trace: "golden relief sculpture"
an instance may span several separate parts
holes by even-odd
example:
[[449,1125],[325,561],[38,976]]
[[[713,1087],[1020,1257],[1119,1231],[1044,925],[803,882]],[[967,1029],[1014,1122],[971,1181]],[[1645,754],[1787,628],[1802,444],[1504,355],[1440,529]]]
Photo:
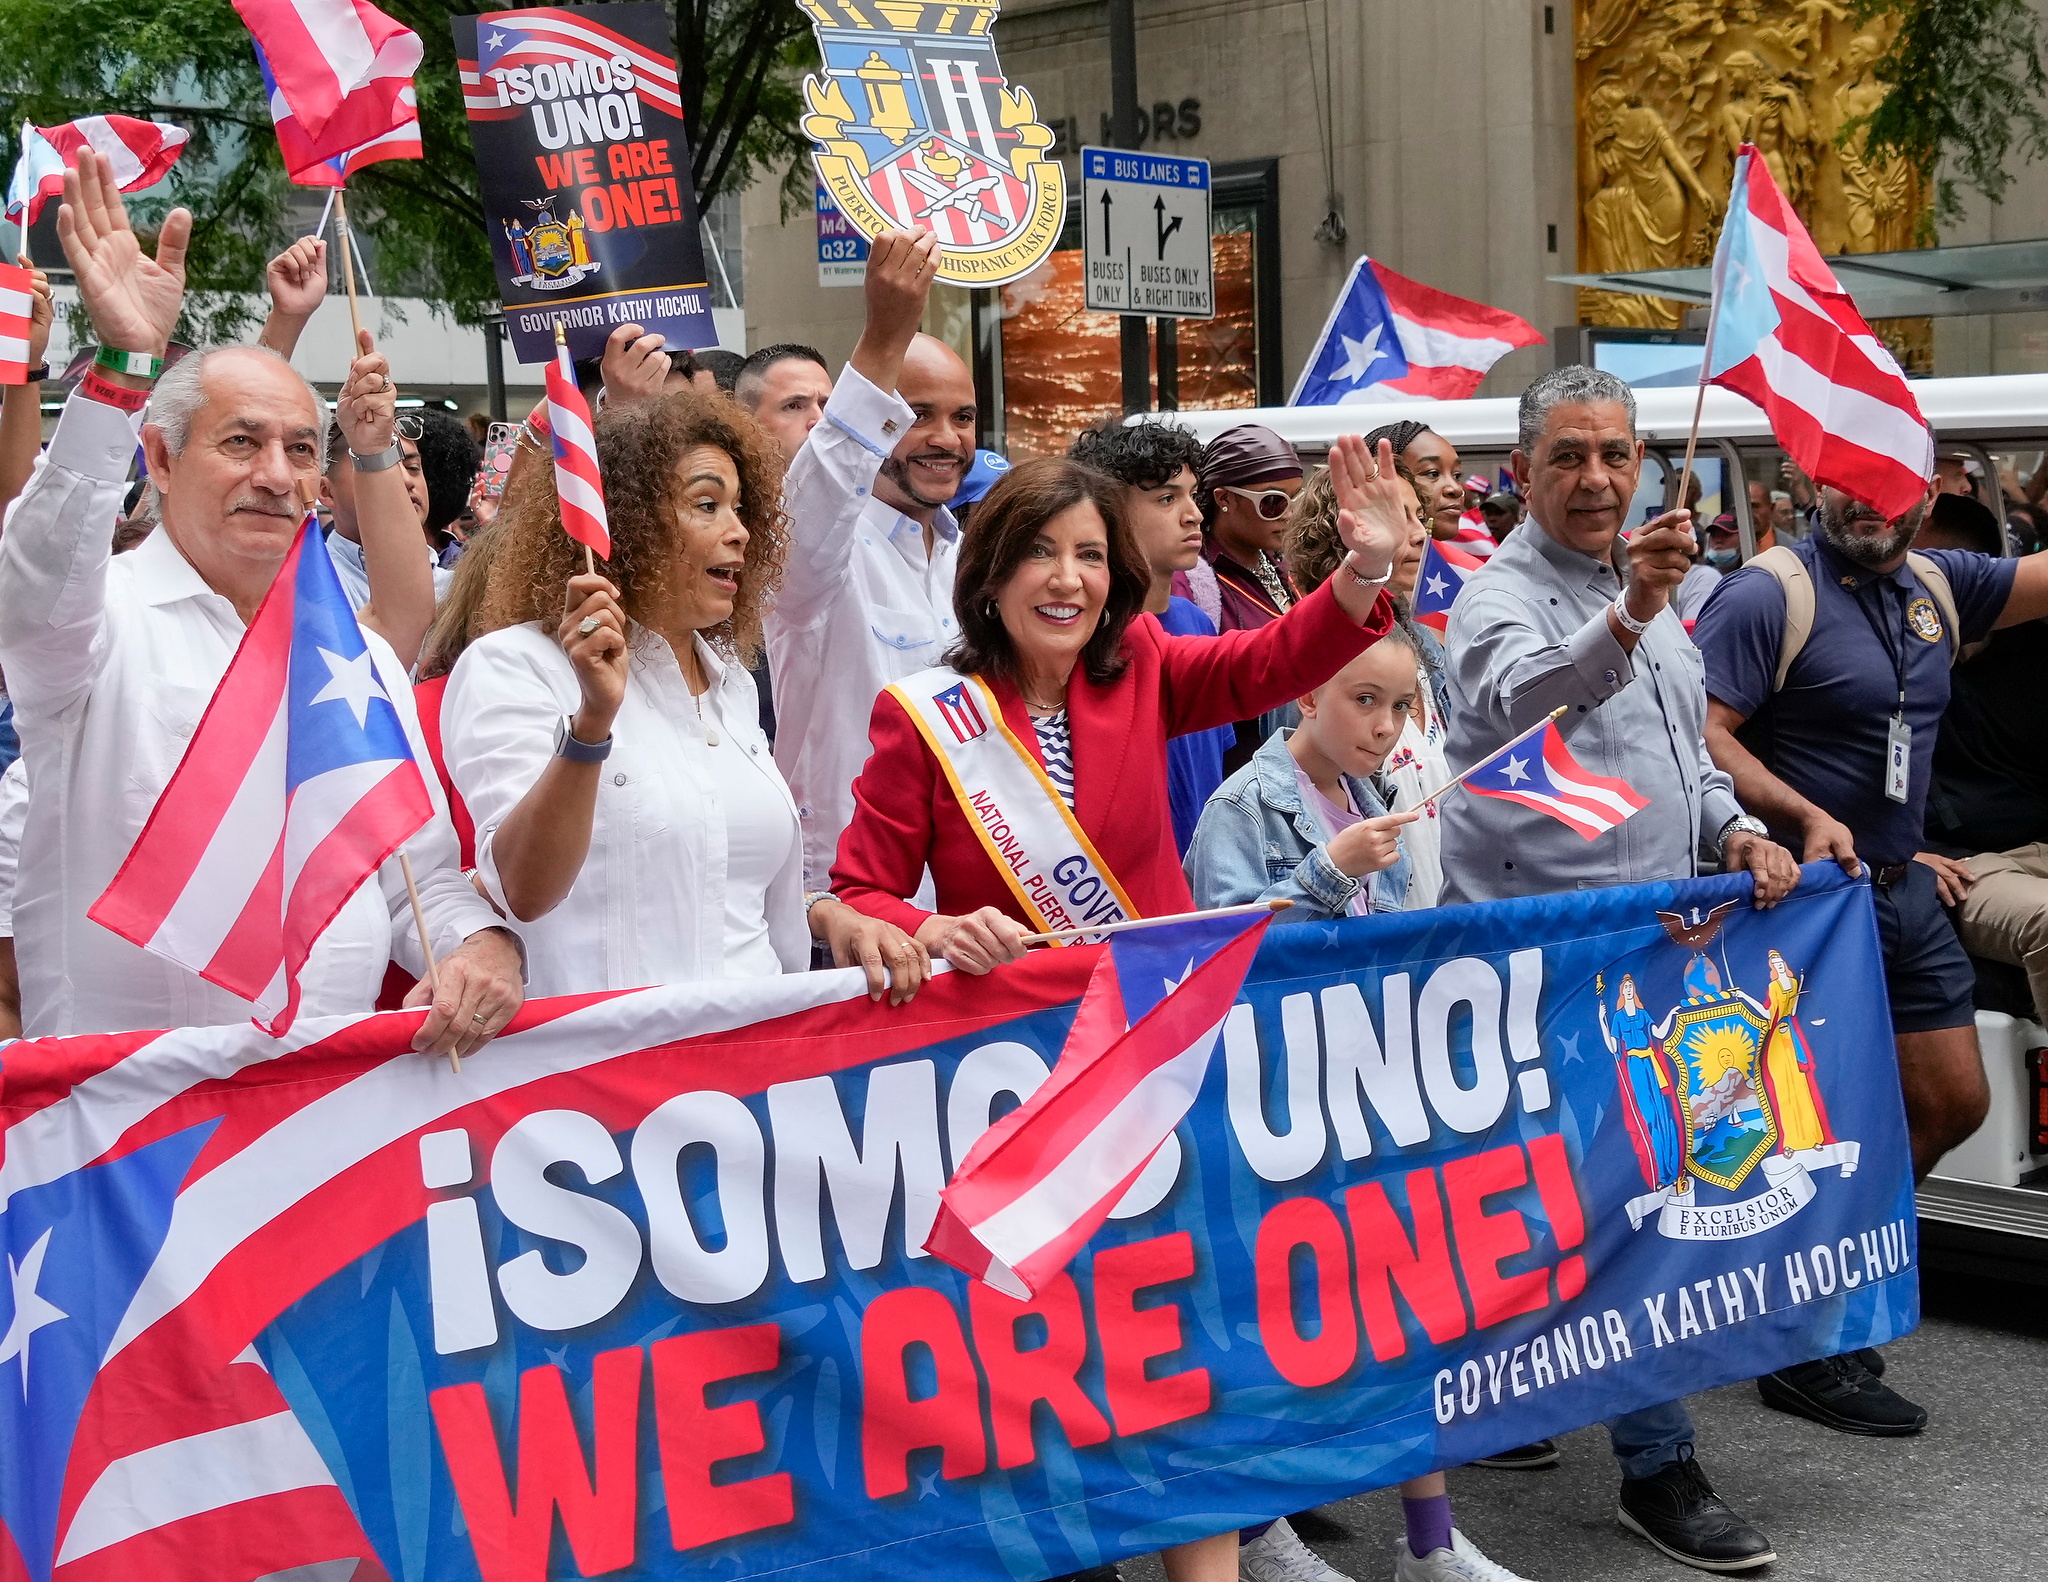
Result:
[[[1576,0],[1580,272],[1633,272],[1709,263],[1739,147],[1754,143],[1825,255],[1911,247],[1928,198],[1912,168],[1897,159],[1869,160],[1860,134],[1837,146],[1842,128],[1875,108],[1886,90],[1870,72],[1891,41],[1891,23],[1857,31],[1842,0]],[[1650,328],[1679,328],[1685,304],[1625,293],[1579,292],[1580,319],[1585,323]]]

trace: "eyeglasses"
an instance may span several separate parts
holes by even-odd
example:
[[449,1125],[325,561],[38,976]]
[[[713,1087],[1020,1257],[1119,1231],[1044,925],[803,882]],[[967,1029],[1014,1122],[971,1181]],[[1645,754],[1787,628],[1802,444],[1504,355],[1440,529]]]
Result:
[[1285,491],[1277,488],[1258,490],[1226,485],[1219,487],[1225,492],[1238,495],[1252,502],[1254,510],[1263,520],[1274,521],[1285,516],[1294,498]]

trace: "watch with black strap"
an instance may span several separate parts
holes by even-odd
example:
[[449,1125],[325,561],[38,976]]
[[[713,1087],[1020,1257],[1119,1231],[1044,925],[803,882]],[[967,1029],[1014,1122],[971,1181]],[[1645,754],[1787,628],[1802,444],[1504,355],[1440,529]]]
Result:
[[573,716],[565,715],[558,722],[554,740],[555,755],[576,763],[599,763],[608,758],[614,739],[609,735],[599,743],[585,743],[575,736],[572,728]]

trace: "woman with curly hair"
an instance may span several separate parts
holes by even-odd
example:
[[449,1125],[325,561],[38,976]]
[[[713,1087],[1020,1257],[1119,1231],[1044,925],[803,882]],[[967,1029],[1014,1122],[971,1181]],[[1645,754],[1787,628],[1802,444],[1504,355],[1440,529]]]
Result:
[[907,999],[928,976],[929,957],[901,931],[823,896],[805,905],[796,809],[760,730],[755,687],[746,667],[759,648],[763,607],[779,580],[787,542],[778,452],[764,430],[733,402],[687,390],[602,412],[595,426],[611,536],[608,576],[583,572],[583,550],[563,532],[551,467],[531,467],[513,482],[491,531],[483,579],[442,710],[447,767],[475,822],[477,877],[494,904],[516,921],[528,950],[533,995],[806,970],[813,937],[827,941],[838,964],[866,967],[872,998]]

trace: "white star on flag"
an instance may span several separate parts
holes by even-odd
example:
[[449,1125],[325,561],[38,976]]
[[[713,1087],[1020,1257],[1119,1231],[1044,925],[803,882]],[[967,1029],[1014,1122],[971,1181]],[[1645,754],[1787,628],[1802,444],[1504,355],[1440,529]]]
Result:
[[1195,963],[1191,957],[1181,977],[1179,980],[1163,979],[1165,995],[1170,996],[1189,981],[1194,971]]
[[1530,778],[1526,767],[1527,759],[1519,755],[1509,759],[1503,771],[1503,777],[1511,785],[1517,785]]
[[374,699],[391,701],[375,675],[372,657],[367,650],[352,661],[324,648],[319,650],[331,673],[331,681],[310,701],[315,704],[331,701],[342,701],[348,704],[359,729],[365,726],[369,702]]
[[493,50],[497,49],[502,45],[504,35],[494,29],[487,41],[487,47]]
[[1433,596],[1441,596],[1446,589],[1447,584],[1444,578],[1439,574],[1432,574],[1425,584],[1427,591]]
[[24,1399],[28,1393],[29,1339],[40,1328],[71,1316],[38,1294],[36,1288],[52,1232],[47,1228],[18,1266],[9,1255],[8,1264],[12,1289],[13,1319],[4,1337],[0,1337],[0,1364],[18,1358]]
[[1346,353],[1346,360],[1331,376],[1333,382],[1359,383],[1374,363],[1389,356],[1388,352],[1378,345],[1386,326],[1382,320],[1361,340],[1338,334]]

